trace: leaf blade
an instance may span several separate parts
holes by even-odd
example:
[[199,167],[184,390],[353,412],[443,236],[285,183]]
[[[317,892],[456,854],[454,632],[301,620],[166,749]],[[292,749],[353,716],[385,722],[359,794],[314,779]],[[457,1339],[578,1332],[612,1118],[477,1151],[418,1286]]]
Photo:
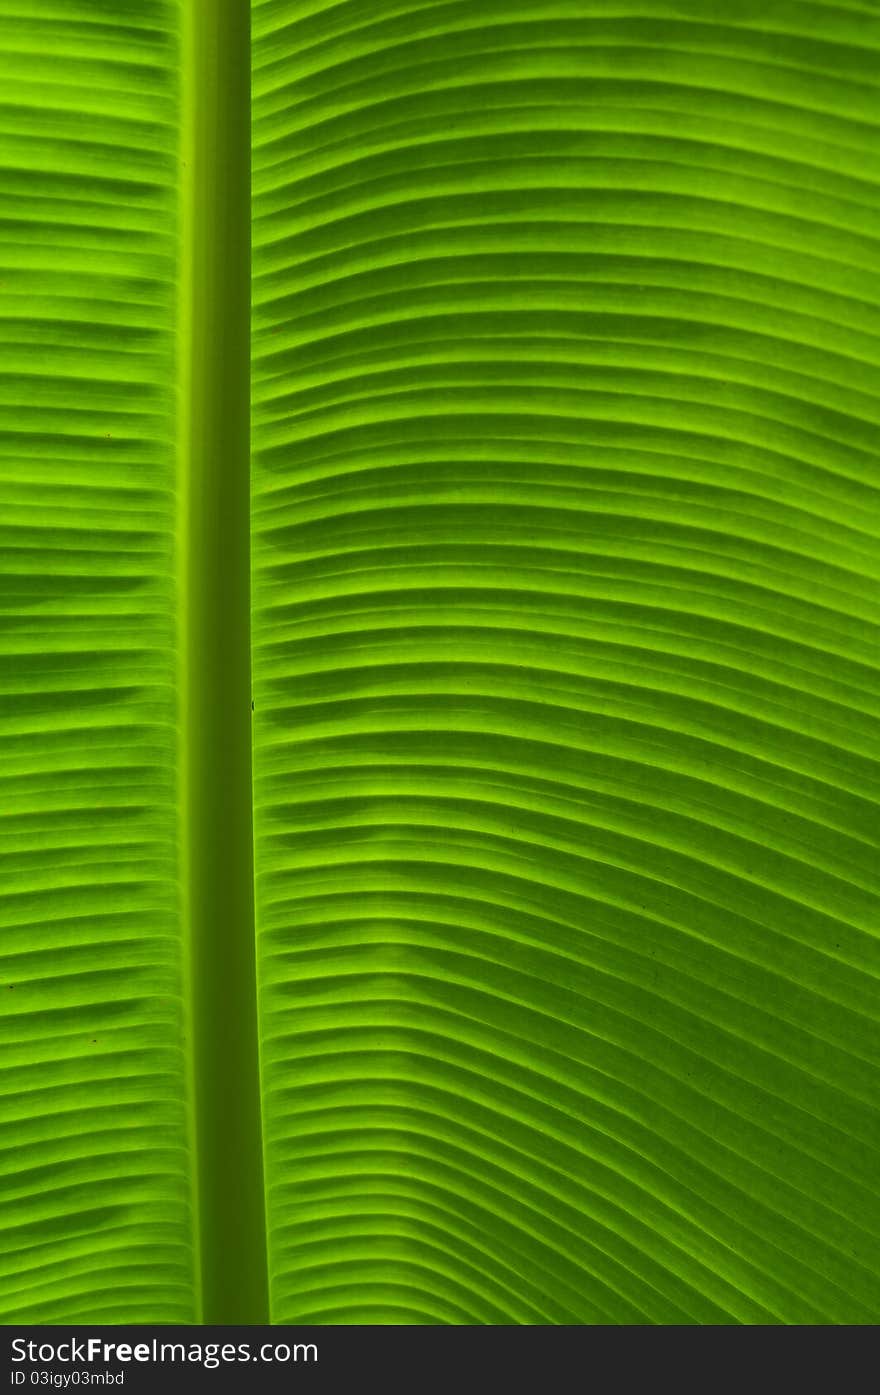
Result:
[[0,507],[4,537],[0,579],[2,876],[3,1092],[2,1190],[9,1217],[1,1263],[4,1321],[192,1321],[196,1313],[177,858],[175,560],[176,438],[177,5],[150,1],[129,24],[123,6],[37,5],[20,0],[0,19],[4,98],[0,129],[4,157],[0,351],[8,368],[0,411]]
[[275,1321],[863,1322],[877,1320],[876,1101],[876,410],[876,16],[865,9],[780,4],[721,20],[710,4],[621,16],[600,5],[311,6],[268,1],[254,6],[254,641],[257,888],[273,1313]]

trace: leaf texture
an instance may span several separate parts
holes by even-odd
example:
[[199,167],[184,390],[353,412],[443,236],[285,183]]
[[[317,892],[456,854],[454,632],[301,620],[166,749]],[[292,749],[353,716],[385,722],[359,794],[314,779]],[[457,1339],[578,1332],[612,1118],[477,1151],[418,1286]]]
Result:
[[5,1217],[0,1265],[0,1315],[3,1321],[189,1321],[195,1312],[177,871],[175,458],[179,13],[169,0],[8,0],[0,17],[0,358],[0,990],[4,1012],[0,1024],[0,1190]]
[[858,1323],[878,1320],[877,904],[878,15],[875,5],[776,0],[720,6],[712,0],[456,0],[430,5],[397,0],[254,0],[253,437],[255,792],[258,934],[273,1319],[278,1322],[579,1323]]

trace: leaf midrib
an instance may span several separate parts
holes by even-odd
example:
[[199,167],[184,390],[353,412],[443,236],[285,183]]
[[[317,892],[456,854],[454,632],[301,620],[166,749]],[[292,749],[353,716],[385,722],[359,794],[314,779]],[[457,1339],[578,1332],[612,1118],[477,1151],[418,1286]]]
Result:
[[262,1324],[269,1321],[255,965],[251,744],[249,390],[250,356],[250,81],[248,0],[191,0],[183,8],[181,187],[182,192],[181,297],[179,320],[179,495],[178,500],[181,865],[188,1042],[184,1044],[188,1067],[197,1322]]

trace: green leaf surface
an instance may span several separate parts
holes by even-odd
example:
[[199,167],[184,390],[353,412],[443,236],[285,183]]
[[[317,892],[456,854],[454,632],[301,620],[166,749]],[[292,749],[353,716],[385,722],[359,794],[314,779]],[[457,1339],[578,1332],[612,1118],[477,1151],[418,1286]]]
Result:
[[[281,1323],[871,1323],[880,1320],[878,1037],[878,421],[880,417],[880,11],[875,3],[685,0],[252,0],[251,327],[247,333],[247,0],[7,0],[0,22],[0,1320],[17,1323],[257,1321]],[[249,564],[246,440],[248,346],[252,441]],[[253,702],[253,829],[248,723]]]
[[0,17],[0,823],[0,1188],[4,1220],[0,1264],[0,1310],[4,1321],[192,1321],[196,1315],[177,866],[175,563],[176,495],[175,438],[179,45],[177,3],[9,0]]
[[272,1311],[279,1322],[595,1323],[864,1322],[879,1318],[877,818],[878,14],[870,5],[573,0],[320,4],[267,0],[253,5],[254,640],[256,865]]

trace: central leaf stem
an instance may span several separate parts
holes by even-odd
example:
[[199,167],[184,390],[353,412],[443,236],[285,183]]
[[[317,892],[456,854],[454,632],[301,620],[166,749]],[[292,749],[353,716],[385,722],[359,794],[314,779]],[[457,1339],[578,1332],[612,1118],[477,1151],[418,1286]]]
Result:
[[183,688],[181,774],[183,793],[182,864],[189,943],[193,1109],[202,1323],[267,1323],[268,1311],[255,968],[251,757],[249,421],[250,190],[249,0],[187,0],[182,100],[184,108],[182,252],[185,290],[181,351],[181,675]]

